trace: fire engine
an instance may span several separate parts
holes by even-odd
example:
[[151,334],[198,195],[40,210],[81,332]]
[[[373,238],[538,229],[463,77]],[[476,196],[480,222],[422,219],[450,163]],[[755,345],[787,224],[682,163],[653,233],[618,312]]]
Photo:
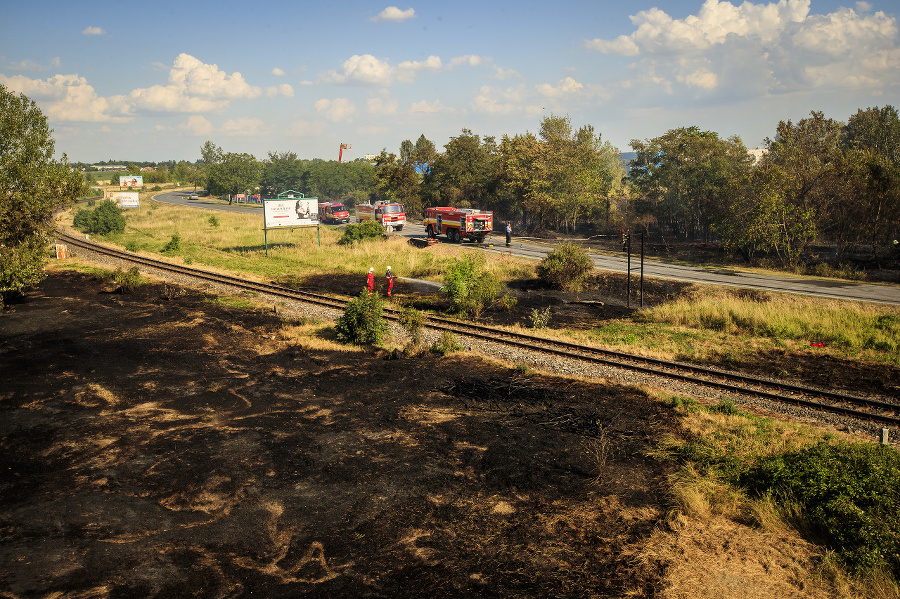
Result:
[[368,220],[374,220],[382,225],[387,232],[395,231],[401,231],[406,222],[406,217],[403,205],[398,203],[377,202],[374,204],[364,204],[356,206],[356,211],[360,222]]
[[326,203],[320,203],[318,207],[319,220],[325,223],[340,224],[349,222],[349,212],[343,204],[335,202],[330,202]]
[[451,207],[428,207],[426,211],[424,223],[428,237],[431,238],[444,233],[451,242],[458,243],[465,237],[474,242],[481,243],[486,235],[492,231],[492,212],[472,209],[459,209]]

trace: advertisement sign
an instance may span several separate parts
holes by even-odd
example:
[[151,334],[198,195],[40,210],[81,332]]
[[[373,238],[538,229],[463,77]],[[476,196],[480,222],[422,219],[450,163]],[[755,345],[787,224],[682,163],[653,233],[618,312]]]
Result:
[[265,228],[311,226],[318,224],[318,198],[291,198],[287,199],[267,199],[263,201]]
[[122,187],[132,188],[137,187],[143,187],[143,181],[141,176],[127,175],[129,176],[119,176],[119,186]]
[[139,208],[139,192],[114,192],[110,194],[110,199],[115,200],[117,208]]

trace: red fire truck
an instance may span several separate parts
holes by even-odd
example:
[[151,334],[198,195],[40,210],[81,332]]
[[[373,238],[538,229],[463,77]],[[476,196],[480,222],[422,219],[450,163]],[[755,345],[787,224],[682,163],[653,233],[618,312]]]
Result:
[[465,237],[474,242],[481,243],[487,234],[492,231],[492,212],[472,209],[459,209],[451,207],[428,207],[426,211],[424,223],[429,239],[437,235],[445,234],[451,242],[458,243]]
[[349,222],[349,212],[343,204],[335,202],[329,202],[327,203],[320,203],[318,207],[319,221],[327,224],[341,224]]
[[400,231],[406,223],[406,217],[403,205],[398,203],[377,202],[374,204],[363,204],[356,207],[357,215],[360,223],[367,220],[374,220],[380,223],[384,227],[387,232],[395,231]]

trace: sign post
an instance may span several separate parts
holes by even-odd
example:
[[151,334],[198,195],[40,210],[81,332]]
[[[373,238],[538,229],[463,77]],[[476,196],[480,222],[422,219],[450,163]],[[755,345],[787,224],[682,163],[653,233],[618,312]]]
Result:
[[318,198],[306,198],[303,193],[291,190],[279,193],[276,199],[263,199],[265,249],[268,256],[268,246],[267,233],[270,228],[276,228],[291,227],[289,228],[316,226],[318,242],[321,246],[320,236],[318,229],[319,225],[318,210]]

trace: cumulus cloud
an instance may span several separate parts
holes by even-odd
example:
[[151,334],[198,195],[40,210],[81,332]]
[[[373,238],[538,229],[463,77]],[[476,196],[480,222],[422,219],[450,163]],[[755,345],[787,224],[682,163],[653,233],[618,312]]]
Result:
[[106,32],[102,28],[93,26],[89,26],[82,30],[82,34],[88,36],[93,36],[104,35]]
[[435,113],[447,111],[448,109],[438,100],[431,102],[423,100],[418,102],[413,103],[410,108],[410,113],[434,114]]
[[126,109],[120,102],[100,97],[85,78],[74,75],[56,75],[45,80],[36,80],[20,75],[10,77],[0,74],[0,82],[13,92],[22,93],[39,103],[49,120],[60,121],[106,122],[122,122],[129,119],[121,115]]
[[183,53],[178,55],[169,73],[168,84],[133,90],[124,100],[136,111],[161,112],[200,112],[221,111],[234,99],[252,99],[262,95],[262,90],[258,87],[249,85],[238,71],[230,75],[222,71],[214,64],[206,64],[191,55]]
[[608,54],[641,57],[638,66],[645,84],[682,85],[689,89],[744,96],[811,89],[816,87],[845,88],[864,87],[875,91],[897,86],[898,30],[896,19],[881,12],[870,13],[872,6],[867,2],[856,2],[856,9],[842,8],[825,15],[810,14],[810,0],[780,0],[763,4],[747,1],[737,5],[721,0],[705,0],[697,14],[675,20],[659,8],[641,11],[630,18],[636,29],[630,34],[611,39],[595,39],[584,42],[586,47]]
[[483,86],[476,95],[471,104],[472,109],[477,112],[492,115],[506,115],[515,114],[538,115],[544,108],[528,101],[523,86],[499,90],[489,86]]
[[372,21],[384,21],[401,22],[415,17],[415,10],[411,8],[406,10],[402,10],[395,6],[389,6],[376,16],[369,19]]
[[178,129],[186,132],[191,135],[198,136],[209,136],[213,131],[213,127],[210,121],[200,115],[191,115],[186,122],[178,126]]
[[282,84],[278,86],[271,86],[266,88],[266,96],[271,98],[274,97],[282,96],[290,98],[294,97],[294,90],[292,86],[288,84]]
[[222,129],[225,134],[229,136],[254,136],[260,134],[262,131],[264,123],[261,119],[255,118],[242,118],[238,119],[229,119],[223,124]]
[[387,86],[396,81],[411,83],[419,72],[438,72],[466,65],[471,66],[476,66],[490,60],[474,55],[467,55],[453,58],[446,66],[439,56],[432,55],[421,61],[404,61],[394,66],[369,54],[352,56],[343,63],[340,70],[327,71],[320,76],[320,80],[328,83],[382,86]]
[[321,113],[329,120],[333,122],[349,122],[357,110],[355,105],[349,100],[345,98],[338,98],[333,100],[323,99],[318,100],[315,104],[316,110]]
[[272,69],[271,74],[275,76],[283,76],[285,75],[285,71],[277,67],[276,67]]
[[566,77],[555,87],[549,84],[543,84],[536,86],[537,91],[545,97],[556,98],[573,95],[579,93],[585,89],[583,85],[575,80],[571,77]]
[[369,98],[367,101],[367,110],[369,114],[378,115],[385,115],[396,114],[399,105],[397,100],[388,98]]
[[304,120],[293,121],[289,129],[290,134],[299,137],[319,137],[326,131],[327,125],[321,121],[316,121],[312,122]]

